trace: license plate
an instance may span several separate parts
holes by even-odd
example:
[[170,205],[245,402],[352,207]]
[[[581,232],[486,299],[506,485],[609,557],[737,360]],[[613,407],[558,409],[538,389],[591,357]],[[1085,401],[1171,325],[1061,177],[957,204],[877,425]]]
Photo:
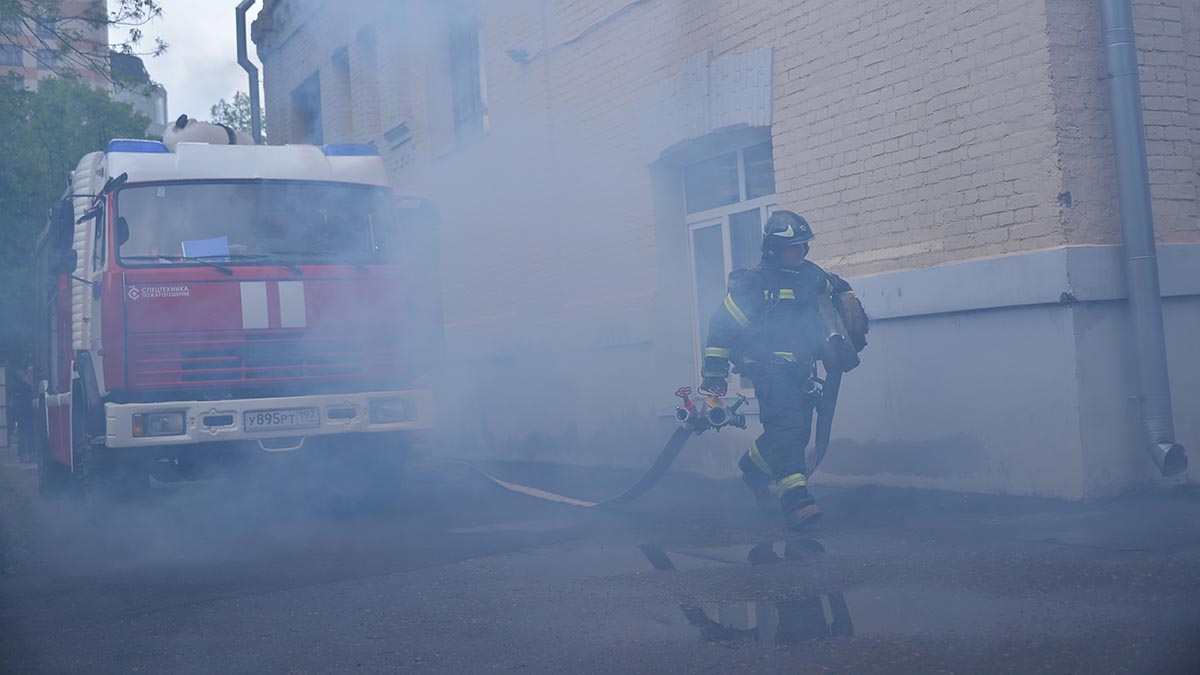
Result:
[[243,414],[243,428],[247,431],[262,431],[283,429],[314,428],[320,426],[319,408],[306,408],[284,409],[249,411]]

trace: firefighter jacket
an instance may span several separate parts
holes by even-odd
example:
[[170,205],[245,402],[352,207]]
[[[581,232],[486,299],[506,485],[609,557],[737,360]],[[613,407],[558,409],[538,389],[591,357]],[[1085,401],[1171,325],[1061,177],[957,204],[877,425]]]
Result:
[[801,267],[792,269],[764,262],[754,269],[732,275],[728,294],[711,319],[704,356],[703,377],[727,377],[729,361],[739,366],[753,363],[786,362],[806,363],[818,358],[823,342],[816,302],[819,297],[851,291],[850,285],[835,274],[827,272],[811,261],[805,261]]

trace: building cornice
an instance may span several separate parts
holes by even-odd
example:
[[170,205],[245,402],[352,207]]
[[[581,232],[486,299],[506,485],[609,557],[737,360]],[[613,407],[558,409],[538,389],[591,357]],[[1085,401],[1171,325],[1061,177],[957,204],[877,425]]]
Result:
[[[1124,263],[1121,246],[1088,245],[1062,247],[859,277],[850,280],[872,319],[881,320],[1023,306],[1123,300],[1127,297],[1124,282]],[[1200,295],[1200,242],[1158,245],[1161,291],[1164,298]]]

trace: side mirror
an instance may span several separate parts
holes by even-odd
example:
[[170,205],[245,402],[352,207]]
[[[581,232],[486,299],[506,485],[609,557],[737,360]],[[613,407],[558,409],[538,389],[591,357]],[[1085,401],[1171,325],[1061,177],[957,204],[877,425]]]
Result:
[[127,220],[124,216],[119,216],[116,225],[116,243],[118,247],[126,243],[130,237],[130,232]]
[[53,241],[56,249],[70,249],[73,244],[75,227],[74,208],[71,200],[63,200],[55,203],[51,208],[50,213],[51,226],[53,230]]
[[54,262],[49,266],[49,271],[53,276],[74,274],[78,264],[78,252],[71,248],[60,250]]

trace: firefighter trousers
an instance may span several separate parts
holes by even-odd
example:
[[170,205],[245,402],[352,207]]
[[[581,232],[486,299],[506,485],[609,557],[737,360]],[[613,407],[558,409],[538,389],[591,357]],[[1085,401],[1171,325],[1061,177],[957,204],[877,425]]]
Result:
[[812,501],[807,489],[805,451],[811,437],[814,412],[820,396],[804,391],[811,372],[806,362],[757,365],[743,369],[753,382],[764,432],[754,442],[741,463],[743,470],[752,467],[777,482],[781,502],[786,512],[797,504]]

